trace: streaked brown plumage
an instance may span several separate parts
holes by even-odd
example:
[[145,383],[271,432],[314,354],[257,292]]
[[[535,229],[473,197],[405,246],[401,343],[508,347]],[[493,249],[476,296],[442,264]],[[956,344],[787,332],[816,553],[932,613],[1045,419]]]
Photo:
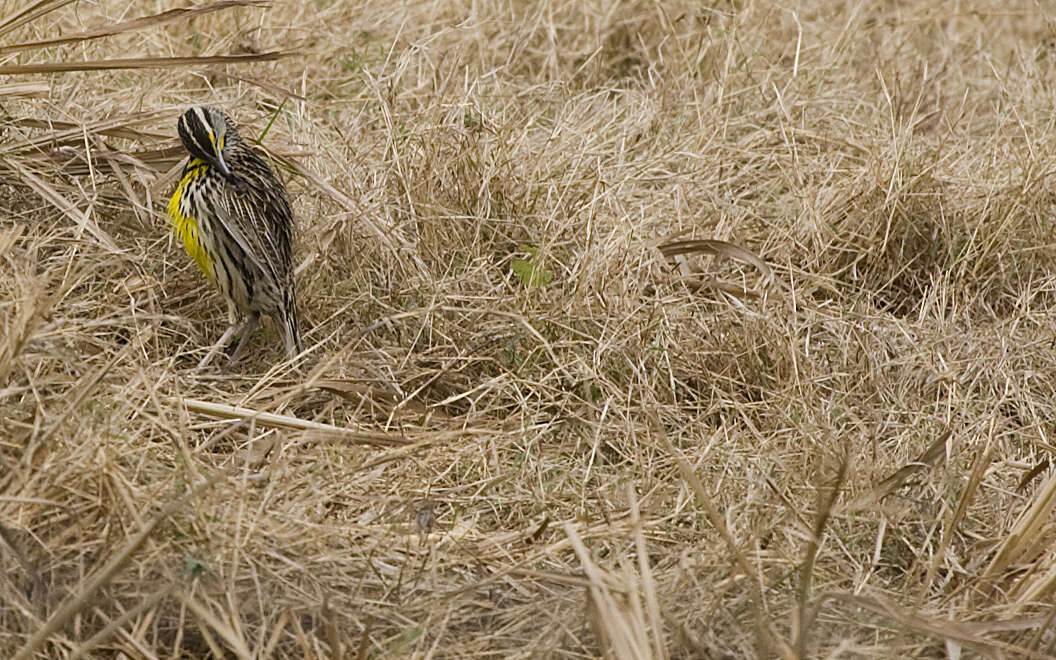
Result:
[[262,313],[274,317],[282,331],[287,355],[292,356],[302,350],[292,265],[293,214],[284,185],[261,154],[241,137],[230,118],[217,108],[193,107],[182,115],[178,123],[179,136],[190,156],[169,206],[169,216],[187,251],[210,280],[215,282],[228,302],[231,326],[220,342],[226,342],[236,330],[238,317],[245,318],[238,344],[232,355],[232,361],[236,360]]

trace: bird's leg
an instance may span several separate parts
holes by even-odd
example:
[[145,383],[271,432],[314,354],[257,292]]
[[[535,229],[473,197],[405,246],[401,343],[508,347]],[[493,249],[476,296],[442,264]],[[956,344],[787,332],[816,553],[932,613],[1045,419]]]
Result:
[[239,326],[234,324],[229,326],[220,338],[209,350],[204,358],[198,364],[197,369],[202,370],[211,363],[218,353],[220,353],[229,343]]
[[229,360],[228,367],[235,365],[242,350],[258,324],[259,316],[257,313],[251,312],[241,330],[240,338],[237,345],[231,354]]
[[229,326],[220,338],[209,350],[206,355],[198,364],[197,369],[202,370],[211,363],[218,353],[225,349],[240,326],[238,323],[237,312],[233,303],[228,300],[228,312]]

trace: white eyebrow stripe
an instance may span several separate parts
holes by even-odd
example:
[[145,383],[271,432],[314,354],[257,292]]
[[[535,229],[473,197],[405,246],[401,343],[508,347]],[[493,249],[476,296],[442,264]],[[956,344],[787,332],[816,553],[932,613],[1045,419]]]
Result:
[[203,127],[208,127],[209,125],[204,109],[200,106],[194,106],[192,109],[193,114],[195,115]]
[[[215,133],[210,122],[209,122],[204,108],[200,106],[194,106],[188,115],[193,115],[193,119],[196,119],[201,129],[200,131],[191,130],[189,133],[201,151],[207,154],[216,154],[216,149],[215,145],[208,141],[208,136]],[[195,121],[188,122],[193,126]],[[199,139],[204,137],[205,141]]]

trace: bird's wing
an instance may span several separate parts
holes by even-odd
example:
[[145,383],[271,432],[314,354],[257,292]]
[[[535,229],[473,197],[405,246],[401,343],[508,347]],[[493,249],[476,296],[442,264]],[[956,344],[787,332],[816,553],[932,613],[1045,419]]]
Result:
[[249,172],[245,181],[238,183],[224,182],[225,194],[218,196],[216,212],[219,220],[246,254],[263,273],[272,277],[276,283],[281,285],[291,277],[291,232],[293,221],[291,207],[282,184],[268,168],[265,172]]

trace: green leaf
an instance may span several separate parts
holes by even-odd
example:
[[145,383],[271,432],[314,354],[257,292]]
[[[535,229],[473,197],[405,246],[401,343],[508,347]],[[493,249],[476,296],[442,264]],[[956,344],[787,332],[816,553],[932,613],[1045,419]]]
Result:
[[362,64],[362,58],[356,51],[352,51],[351,55],[342,58],[340,65],[342,70],[354,73],[360,71]]
[[184,555],[184,564],[185,572],[194,577],[199,577],[208,570],[208,566],[204,560],[190,555]]
[[265,137],[270,130],[275,120],[282,111],[288,99],[284,99],[273,114],[266,127],[256,141],[257,144],[262,144]]
[[519,281],[527,288],[544,288],[552,281],[553,273],[545,268],[538,257],[538,248],[534,246],[522,246],[528,256],[527,260],[522,258],[514,260],[512,267],[513,272]]

